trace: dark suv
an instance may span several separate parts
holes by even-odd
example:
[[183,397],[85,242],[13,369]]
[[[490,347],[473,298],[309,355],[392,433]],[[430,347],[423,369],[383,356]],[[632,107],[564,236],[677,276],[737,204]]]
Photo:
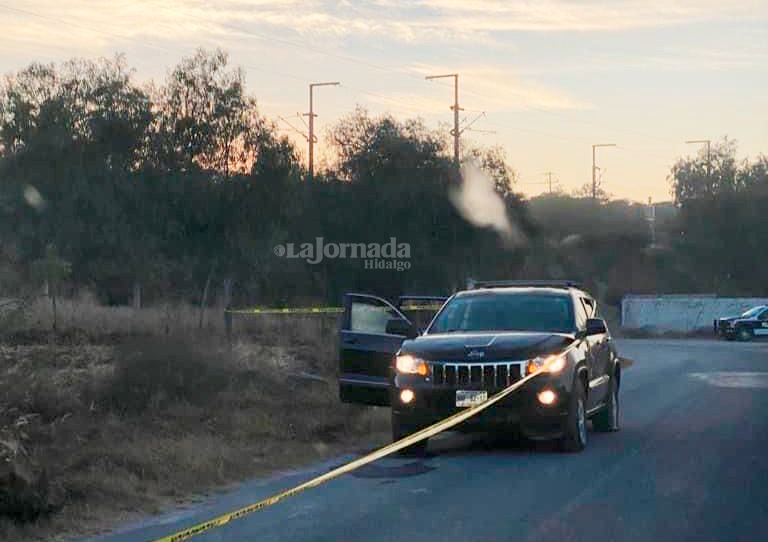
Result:
[[[402,298],[396,306],[378,297],[359,294],[347,294],[340,350],[340,393],[342,401],[392,406],[392,439],[399,439],[465,408],[482,402],[495,393],[538,370],[544,371],[493,407],[458,426],[459,430],[515,431],[531,439],[557,439],[564,451],[580,451],[587,443],[587,418],[592,418],[596,431],[617,431],[619,426],[620,361],[604,320],[598,317],[596,300],[571,282],[510,282],[477,283],[474,288],[448,298],[422,333],[403,307],[418,308],[413,302],[431,298]],[[432,297],[431,302],[444,300]]]

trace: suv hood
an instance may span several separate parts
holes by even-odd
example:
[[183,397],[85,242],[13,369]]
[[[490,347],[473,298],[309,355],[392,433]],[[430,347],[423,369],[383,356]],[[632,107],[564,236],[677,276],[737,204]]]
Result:
[[738,321],[754,321],[758,318],[754,317],[731,316],[729,317],[724,317],[719,319],[718,321],[721,322],[729,322],[734,323]]
[[718,321],[723,322],[729,322],[737,320],[742,319],[741,316],[725,316],[727,317],[722,317],[718,319]]
[[429,361],[457,361],[481,363],[498,360],[526,360],[560,351],[573,342],[576,337],[572,334],[541,332],[484,332],[480,333],[452,333],[425,335],[403,342],[400,353],[413,355]]

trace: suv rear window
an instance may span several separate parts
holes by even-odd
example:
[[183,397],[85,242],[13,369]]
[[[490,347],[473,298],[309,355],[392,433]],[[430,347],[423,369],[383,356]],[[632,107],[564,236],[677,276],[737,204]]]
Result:
[[526,294],[495,293],[455,297],[438,315],[427,333],[430,334],[456,332],[491,331],[537,331],[572,332],[575,327],[573,317],[572,302],[570,296]]

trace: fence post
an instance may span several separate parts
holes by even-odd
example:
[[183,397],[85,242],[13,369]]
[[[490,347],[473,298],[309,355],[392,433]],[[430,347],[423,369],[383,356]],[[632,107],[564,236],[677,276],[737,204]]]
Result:
[[224,309],[224,321],[226,336],[227,344],[231,350],[232,344],[232,314],[230,311],[230,306],[226,305]]

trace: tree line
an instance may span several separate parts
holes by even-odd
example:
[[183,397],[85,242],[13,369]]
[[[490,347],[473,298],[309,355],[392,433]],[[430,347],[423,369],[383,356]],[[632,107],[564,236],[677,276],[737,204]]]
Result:
[[[514,192],[515,173],[500,148],[471,148],[464,153],[487,174],[522,242],[505,244],[494,231],[468,223],[451,200],[462,179],[443,134],[429,129],[419,119],[399,120],[389,115],[375,116],[360,107],[336,123],[326,135],[331,146],[331,165],[310,183],[294,145],[258,109],[256,100],[246,89],[243,71],[230,66],[225,52],[200,50],[174,67],[160,84],[140,85],[124,59],[74,60],[58,65],[33,64],[5,78],[0,88],[0,296],[12,296],[40,284],[40,270],[60,269],[63,293],[87,288],[108,304],[124,304],[140,298],[145,303],[176,298],[194,302],[231,291],[233,304],[294,305],[310,302],[337,303],[344,290],[371,291],[390,296],[406,293],[441,294],[462,286],[467,278],[579,278],[610,303],[625,293],[700,291],[751,295],[768,294],[768,220],[768,162],[765,157],[737,164],[735,144],[725,139],[710,156],[679,160],[669,173],[674,204],[658,211],[654,244],[644,205],[604,198],[598,201],[560,193],[526,200]],[[409,270],[365,269],[361,260],[327,258],[315,264],[275,254],[277,245],[312,243],[319,237],[334,243],[388,243],[392,237],[410,246]]]

